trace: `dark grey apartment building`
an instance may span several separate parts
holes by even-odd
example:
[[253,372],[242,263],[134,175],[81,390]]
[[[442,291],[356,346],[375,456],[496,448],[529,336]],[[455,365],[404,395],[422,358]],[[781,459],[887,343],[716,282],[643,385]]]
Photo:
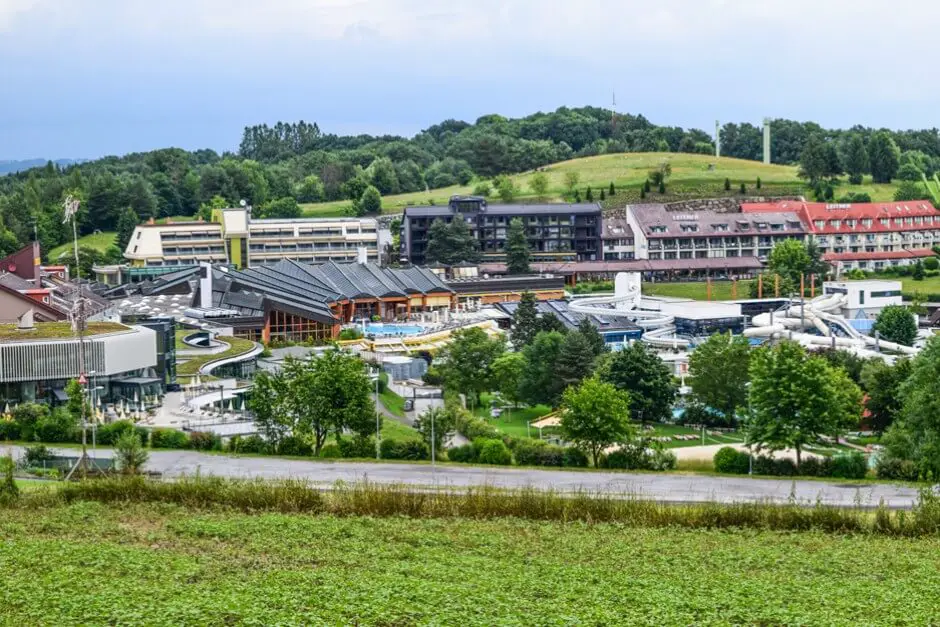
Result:
[[593,203],[565,204],[488,204],[485,198],[455,196],[444,206],[406,207],[402,225],[401,248],[402,257],[414,264],[426,264],[425,254],[430,227],[434,220],[439,218],[448,223],[455,219],[465,220],[479,242],[484,262],[501,262],[505,260],[505,244],[510,221],[518,216],[523,222],[531,249],[530,262],[594,261],[603,259],[601,244],[601,206]]

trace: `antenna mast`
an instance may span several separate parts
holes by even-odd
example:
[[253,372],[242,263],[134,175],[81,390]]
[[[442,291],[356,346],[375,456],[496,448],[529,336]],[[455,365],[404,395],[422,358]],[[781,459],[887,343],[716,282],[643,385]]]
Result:
[[78,381],[82,388],[81,411],[82,441],[82,455],[79,462],[82,478],[86,476],[88,463],[87,450],[87,428],[86,405],[84,395],[87,382],[85,352],[85,335],[86,321],[85,302],[81,277],[77,228],[77,214],[80,204],[78,199],[68,194],[63,203],[64,214],[63,223],[72,220],[73,240],[73,247],[75,262],[75,279],[78,283],[78,295],[73,304],[69,315],[73,331],[79,340],[78,347]]

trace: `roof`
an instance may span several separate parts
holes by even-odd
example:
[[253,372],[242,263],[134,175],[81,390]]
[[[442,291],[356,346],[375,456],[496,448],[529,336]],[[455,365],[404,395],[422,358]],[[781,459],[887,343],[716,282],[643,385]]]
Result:
[[[763,213],[779,211],[796,211],[805,224],[809,232],[823,234],[831,233],[878,232],[940,228],[940,213],[926,200],[872,203],[827,203],[796,201],[785,201],[765,203],[742,203],[741,208],[744,213]],[[918,224],[914,222],[913,218],[929,218]],[[856,220],[855,225],[845,225],[846,220]],[[889,225],[881,224],[880,219],[890,219]],[[912,218],[912,224],[904,224],[904,218]],[[871,220],[871,225],[864,224],[862,220]],[[817,226],[816,221],[824,221],[823,226]]]
[[861,252],[827,253],[823,255],[823,259],[827,261],[867,261],[920,258],[934,257],[934,252],[930,249],[908,249],[893,251]]
[[[647,237],[659,238],[690,237],[707,237],[722,234],[754,234],[767,233],[802,234],[806,231],[796,211],[761,212],[760,216],[741,213],[722,213],[711,211],[670,211],[665,204],[632,205],[630,208],[639,226]],[[780,227],[773,230],[773,226]]]
[[33,299],[15,289],[6,286],[0,283],[0,291],[8,294],[20,300],[42,318],[47,318],[54,322],[66,319],[66,314],[57,308]]
[[[478,213],[488,215],[517,215],[586,214],[601,213],[601,206],[596,203],[544,203],[542,204],[488,204]],[[433,206],[420,206],[406,207],[404,213],[406,217],[444,216],[455,214],[449,205],[437,205]]]
[[603,223],[603,227],[601,235],[602,239],[611,239],[634,238],[633,230],[624,217],[605,217]]
[[553,290],[551,291],[564,290],[564,276],[543,275],[510,275],[508,276],[495,276],[464,278],[458,278],[447,281],[447,285],[458,294],[497,293],[532,291]]
[[[678,259],[614,261],[594,261],[547,263],[531,263],[532,270],[564,274],[593,273],[639,272],[677,270],[750,270],[759,269],[764,266],[757,257],[751,256],[742,257],[708,258]],[[506,273],[506,264],[494,263],[480,265],[481,271],[493,273]]]
[[0,284],[18,291],[23,292],[37,288],[38,286],[31,282],[15,274],[7,272],[0,274]]
[[[601,332],[630,331],[638,331],[639,327],[634,322],[623,316],[607,316],[579,313],[570,310],[568,301],[561,300],[536,301],[536,309],[539,315],[550,314],[554,315],[570,330],[576,329],[580,322],[586,319]],[[519,306],[519,302],[495,303],[495,308],[511,316]],[[614,307],[610,306],[613,314]]]

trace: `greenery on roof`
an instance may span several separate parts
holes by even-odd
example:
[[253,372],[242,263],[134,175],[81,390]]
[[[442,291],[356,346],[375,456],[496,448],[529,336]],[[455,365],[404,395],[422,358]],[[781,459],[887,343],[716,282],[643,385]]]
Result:
[[255,343],[250,340],[242,338],[224,337],[217,337],[216,339],[229,345],[228,349],[221,353],[210,354],[202,355],[189,359],[184,363],[179,364],[177,370],[178,376],[192,376],[197,374],[202,366],[210,362],[237,356],[247,353],[254,348]]
[[[44,323],[35,323],[33,330],[18,330],[16,324],[0,324],[0,341],[11,341],[20,340],[24,341],[46,339],[70,339],[76,336],[69,322],[48,322]],[[87,326],[86,337],[126,331],[130,328],[120,323],[106,322],[90,322]]]

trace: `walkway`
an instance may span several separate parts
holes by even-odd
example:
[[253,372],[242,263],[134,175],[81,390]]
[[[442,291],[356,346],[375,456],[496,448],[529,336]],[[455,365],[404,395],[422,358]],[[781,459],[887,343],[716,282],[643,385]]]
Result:
[[[668,502],[750,502],[761,501],[785,503],[793,499],[802,504],[812,505],[817,502],[844,507],[864,506],[875,507],[882,501],[891,508],[909,508],[917,502],[917,489],[882,483],[762,479],[733,476],[725,477],[671,473],[623,473],[445,465],[434,468],[429,464],[374,463],[363,462],[290,460],[273,457],[238,457],[208,454],[191,451],[151,451],[147,469],[172,477],[200,474],[230,477],[275,479],[296,478],[326,485],[339,481],[353,482],[366,480],[379,483],[460,488],[483,485],[507,488],[530,487],[568,492],[580,490],[619,495],[629,495]],[[15,456],[23,455],[22,447],[12,447]],[[99,456],[105,457],[111,454],[107,449],[99,449]],[[5,453],[6,447],[0,446],[0,453]]]

